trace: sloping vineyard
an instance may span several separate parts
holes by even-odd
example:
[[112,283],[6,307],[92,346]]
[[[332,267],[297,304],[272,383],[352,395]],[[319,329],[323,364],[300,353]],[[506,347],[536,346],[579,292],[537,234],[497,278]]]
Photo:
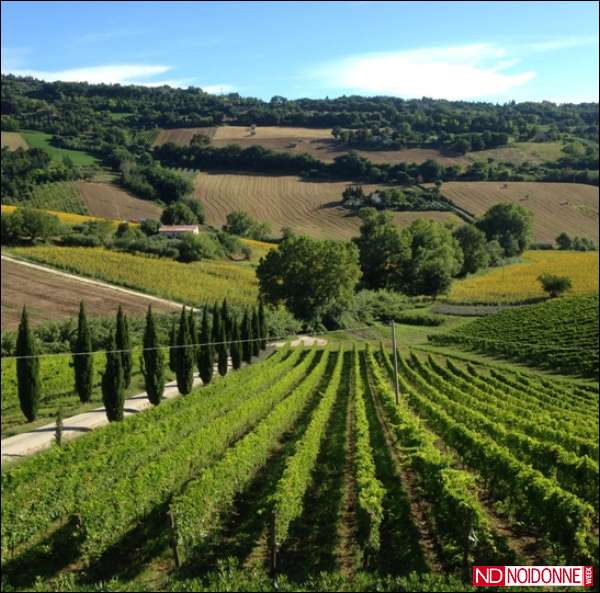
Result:
[[520,361],[570,374],[579,374],[590,377],[597,377],[599,336],[598,331],[598,295],[551,300],[542,304],[506,310],[491,316],[478,319],[449,333],[429,336],[430,342],[439,345],[455,345]]
[[[5,582],[14,587],[33,585],[19,572],[30,557],[57,559],[68,542],[75,551],[70,566],[81,567],[83,579],[98,574],[98,566],[110,566],[113,587],[145,588],[128,575],[159,570],[163,575],[162,589],[195,590],[203,579],[219,573],[222,561],[233,558],[244,574],[276,574],[307,583],[324,569],[344,578],[356,578],[364,572],[421,580],[409,590],[432,586],[429,579],[439,576],[438,589],[456,590],[456,579],[466,579],[472,564],[594,563],[598,552],[598,390],[490,368],[462,365],[437,357],[399,356],[399,398],[396,402],[394,367],[390,351],[367,348],[282,349],[258,364],[230,374],[202,389],[9,467],[2,474],[2,559]],[[70,583],[64,590],[80,584],[70,571]]]

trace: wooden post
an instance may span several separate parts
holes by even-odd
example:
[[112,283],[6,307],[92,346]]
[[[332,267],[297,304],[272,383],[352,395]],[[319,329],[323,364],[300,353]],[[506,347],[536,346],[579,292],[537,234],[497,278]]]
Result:
[[269,532],[268,536],[269,544],[269,557],[270,571],[273,576],[276,573],[277,565],[277,553],[276,530],[276,513],[272,511],[269,526]]
[[395,323],[392,319],[392,327],[393,349],[394,368],[395,374],[395,391],[396,405],[400,404],[399,403],[399,386],[398,371],[397,348],[395,327]]

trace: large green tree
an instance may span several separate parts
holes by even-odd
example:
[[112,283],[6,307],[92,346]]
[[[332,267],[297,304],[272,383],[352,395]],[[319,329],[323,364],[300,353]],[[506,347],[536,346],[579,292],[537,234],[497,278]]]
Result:
[[148,398],[151,403],[155,405],[159,404],[162,398],[165,384],[164,369],[164,356],[159,344],[158,334],[154,317],[151,306],[149,306],[146,317],[146,323],[143,340],[142,368],[145,381],[145,387]]
[[86,316],[84,302],[81,300],[78,321],[77,333],[72,347],[73,357],[72,365],[74,369],[75,389],[82,403],[89,402],[92,396],[93,380],[93,366],[94,362],[92,352],[92,342],[91,335]]
[[355,287],[360,277],[358,250],[352,243],[324,240],[318,240],[302,236],[290,236],[283,240],[278,249],[273,249],[261,260],[257,269],[261,296],[267,303],[278,304],[283,303],[297,317],[313,325],[322,323],[335,324],[351,300]]
[[117,352],[115,336],[111,330],[107,342],[106,364],[101,383],[103,400],[108,420],[111,422],[116,421],[122,421],[124,414],[124,404],[125,396],[124,375],[121,354]]
[[411,258],[410,237],[405,233],[401,233],[395,224],[391,213],[387,211],[379,212],[372,208],[365,208],[360,211],[361,223],[360,234],[354,241],[358,247],[362,274],[362,284],[367,288],[375,289],[384,288],[403,290],[404,277]]
[[410,238],[411,259],[405,275],[405,282],[406,292],[415,295],[427,295],[436,296],[449,290],[453,277],[460,272],[463,262],[463,254],[458,241],[453,237],[451,229],[436,221],[429,221],[422,219],[418,219],[401,232],[408,234]]
[[510,203],[500,203],[493,206],[477,221],[477,225],[485,234],[488,241],[497,240],[504,250],[504,255],[509,257],[521,254],[527,247],[530,241],[532,233],[533,217],[531,212],[518,204]]
[[40,396],[41,386],[39,372],[39,359],[37,355],[36,347],[34,338],[29,326],[27,310],[23,306],[18,332],[16,346],[16,352],[17,360],[16,364],[18,388],[18,394],[20,406],[23,413],[29,422],[36,420]]
[[171,372],[176,373],[177,369],[177,359],[178,351],[176,347],[177,339],[177,328],[175,319],[173,319],[171,325],[169,336],[169,368]]
[[227,373],[228,363],[228,349],[225,332],[225,321],[221,316],[217,319],[219,324],[216,342],[217,364],[217,368],[220,375],[224,377]]
[[457,228],[453,233],[463,252],[463,262],[460,275],[463,276],[477,272],[478,270],[486,268],[489,264],[490,260],[490,255],[487,248],[487,243],[485,234],[472,224],[466,224]]

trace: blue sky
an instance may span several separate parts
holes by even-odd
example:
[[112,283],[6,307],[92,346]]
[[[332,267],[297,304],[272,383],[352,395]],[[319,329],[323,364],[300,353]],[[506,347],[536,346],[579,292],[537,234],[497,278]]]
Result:
[[4,1],[2,5],[2,72],[36,76],[48,80],[83,80],[98,82],[201,87],[210,92],[239,92],[242,96],[333,97],[345,94],[385,95],[495,101],[551,100],[558,102],[598,101],[598,2],[115,2],[46,2]]

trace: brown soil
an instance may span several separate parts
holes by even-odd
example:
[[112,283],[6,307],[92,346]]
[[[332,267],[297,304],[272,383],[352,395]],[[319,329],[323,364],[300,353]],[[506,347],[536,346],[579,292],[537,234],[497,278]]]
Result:
[[25,266],[15,262],[3,259],[1,267],[1,330],[15,329],[18,325],[23,305],[27,306],[30,322],[35,325],[48,320],[59,320],[77,315],[80,301],[85,300],[87,313],[91,316],[114,315],[120,303],[128,315],[140,315],[146,312],[148,304],[152,303],[154,309],[160,311],[174,311],[176,306],[170,307],[163,304],[108,288],[88,284],[60,276],[53,273]]

